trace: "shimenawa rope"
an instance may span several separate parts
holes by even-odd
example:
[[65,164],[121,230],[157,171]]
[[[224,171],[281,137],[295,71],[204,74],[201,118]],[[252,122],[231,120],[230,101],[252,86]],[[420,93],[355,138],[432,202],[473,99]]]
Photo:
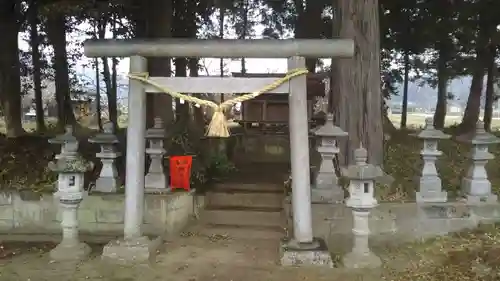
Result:
[[270,91],[289,81],[295,77],[307,74],[309,70],[302,68],[298,68],[290,71],[283,77],[255,92],[239,96],[235,98],[225,101],[221,105],[208,100],[204,100],[196,97],[176,92],[158,83],[149,79],[149,73],[131,73],[127,75],[131,79],[137,80],[150,85],[175,98],[183,99],[188,102],[207,106],[214,109],[214,113],[208,127],[207,136],[214,137],[229,137],[229,131],[227,125],[227,120],[223,111],[238,103],[252,99],[262,94]]

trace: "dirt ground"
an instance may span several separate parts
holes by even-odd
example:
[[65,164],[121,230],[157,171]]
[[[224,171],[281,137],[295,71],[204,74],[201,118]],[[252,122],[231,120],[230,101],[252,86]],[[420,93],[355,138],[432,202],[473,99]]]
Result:
[[150,266],[142,266],[128,267],[108,264],[103,262],[99,257],[101,246],[95,247],[95,251],[90,259],[79,264],[52,263],[48,256],[48,251],[53,245],[39,246],[21,250],[15,255],[11,255],[0,260],[0,280],[4,281],[25,280],[33,281],[54,280],[60,281],[71,280],[92,280],[125,281],[139,280],[144,281],[162,280],[173,281],[228,281],[233,280],[243,281],[270,280],[283,281],[306,280],[380,280],[380,272],[347,272],[342,269],[308,268],[284,268],[278,265],[278,241],[274,240],[240,239],[236,240],[223,236],[204,237],[198,236],[192,236],[188,233],[183,237],[177,238],[175,242],[165,242],[164,248],[157,258],[157,262]]
[[[500,280],[500,233],[495,226],[486,230],[470,231],[437,238],[426,241],[395,246],[372,245],[373,251],[380,256],[383,262],[383,268],[375,270],[348,270],[339,266],[332,269],[319,267],[299,268],[282,267],[276,263],[279,257],[278,250],[279,241],[268,239],[235,239],[225,236],[200,236],[193,232],[186,231],[179,237],[165,242],[154,264],[128,267],[105,263],[99,258],[103,245],[93,245],[94,252],[89,260],[76,264],[55,263],[50,261],[47,253],[55,244],[11,243],[0,244],[0,281],[72,281],[95,280],[118,281],[234,281],[297,281],[301,280],[322,281],[376,281],[380,280],[403,281],[413,280],[428,281],[448,280],[495,281]],[[338,264],[338,259],[333,261]]]

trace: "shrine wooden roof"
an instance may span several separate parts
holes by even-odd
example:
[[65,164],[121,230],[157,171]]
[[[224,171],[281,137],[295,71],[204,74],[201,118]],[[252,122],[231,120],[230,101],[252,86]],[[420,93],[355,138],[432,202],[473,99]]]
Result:
[[[325,97],[325,83],[322,81],[329,75],[326,73],[308,73],[307,76],[307,88],[308,94],[307,92],[309,98],[316,97]],[[274,77],[278,78],[286,76],[284,73],[247,73],[243,74],[240,72],[232,72],[232,77],[246,77],[253,78],[270,77]]]

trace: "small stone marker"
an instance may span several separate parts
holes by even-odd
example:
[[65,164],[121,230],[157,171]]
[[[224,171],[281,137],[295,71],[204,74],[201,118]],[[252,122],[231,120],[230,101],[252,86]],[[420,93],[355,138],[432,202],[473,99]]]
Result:
[[96,157],[100,158],[102,165],[99,177],[96,181],[94,191],[106,193],[115,193],[121,184],[116,165],[116,159],[121,156],[121,153],[116,151],[115,145],[119,142],[114,132],[113,124],[109,122],[103,125],[103,132],[89,139],[90,144],[91,143],[99,144],[101,148],[101,152],[97,153]]
[[315,184],[311,190],[312,196],[312,201],[329,202],[331,203],[336,202],[341,202],[344,198],[344,191],[338,184],[338,179],[333,162],[335,156],[340,152],[336,142],[338,137],[345,137],[349,134],[343,131],[340,127],[334,125],[332,113],[328,113],[325,124],[313,131],[313,132],[321,141],[317,149],[321,156],[321,161],[319,170],[315,178]]
[[79,241],[78,224],[78,209],[84,195],[84,174],[93,169],[93,163],[86,160],[78,154],[78,143],[75,138],[75,141],[69,141],[64,143],[65,150],[61,157],[54,162],[49,162],[49,168],[53,171],[59,173],[58,182],[58,189],[55,195],[59,199],[60,203],[62,234],[62,241],[50,253],[51,259],[55,261],[76,261],[84,259],[88,256],[91,251],[90,247],[86,244]]
[[473,204],[484,202],[493,203],[497,203],[497,196],[491,193],[491,183],[488,178],[487,172],[485,166],[489,160],[494,159],[494,155],[488,152],[488,147],[492,144],[500,143],[500,139],[489,133],[484,130],[484,123],[481,121],[477,121],[475,133],[472,139],[468,141],[473,147],[470,155],[471,165],[468,170],[465,177],[462,181],[462,190],[467,198],[467,202]]
[[376,268],[381,266],[381,259],[371,251],[368,245],[368,241],[370,233],[369,223],[370,210],[378,205],[377,201],[374,196],[374,192],[375,180],[384,174],[380,167],[371,164],[367,164],[368,153],[362,146],[354,151],[355,164],[349,166],[343,170],[343,175],[350,179],[349,190],[349,197],[346,201],[346,205],[352,209],[353,215],[353,228],[352,232],[354,236],[354,243],[352,251],[343,257],[343,263],[346,268]]
[[168,187],[169,183],[168,178],[163,165],[163,159],[166,152],[163,147],[163,143],[166,136],[163,121],[161,118],[157,117],[154,120],[154,124],[153,128],[148,129],[146,133],[146,137],[149,142],[149,148],[146,149],[146,153],[148,154],[151,159],[149,170],[145,178],[145,192],[149,193],[153,193],[166,192],[170,190]]
[[434,128],[432,118],[427,118],[425,121],[425,128],[416,136],[423,140],[423,148],[420,153],[424,162],[419,183],[419,190],[416,194],[416,201],[419,203],[426,203],[447,202],[447,192],[442,190],[442,183],[437,171],[435,163],[438,157],[442,155],[442,152],[438,150],[438,140],[449,139],[451,136],[444,133]]

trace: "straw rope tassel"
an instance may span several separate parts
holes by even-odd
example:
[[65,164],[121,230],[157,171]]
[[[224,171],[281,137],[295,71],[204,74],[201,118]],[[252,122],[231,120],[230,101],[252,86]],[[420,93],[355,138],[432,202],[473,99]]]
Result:
[[210,107],[214,109],[214,113],[208,127],[207,136],[214,137],[229,137],[229,132],[227,124],[227,120],[224,113],[225,110],[238,103],[253,99],[262,94],[270,91],[289,81],[295,77],[307,74],[308,70],[303,68],[299,68],[290,71],[283,77],[255,92],[247,94],[225,101],[220,104],[215,103],[211,101],[202,99],[192,96],[176,92],[164,86],[149,79],[149,73],[131,73],[127,75],[131,79],[137,80],[150,85],[173,97],[185,100],[186,102],[193,103]]

